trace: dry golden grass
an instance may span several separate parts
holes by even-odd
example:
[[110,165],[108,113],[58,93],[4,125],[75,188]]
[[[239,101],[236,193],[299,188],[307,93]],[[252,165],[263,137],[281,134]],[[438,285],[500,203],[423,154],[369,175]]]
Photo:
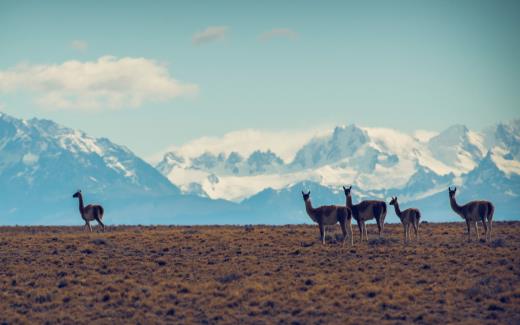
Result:
[[[252,323],[263,324],[366,323],[370,321],[377,323],[520,323],[520,223],[495,223],[493,243],[467,242],[463,223],[421,225],[421,241],[404,246],[402,242],[402,229],[400,225],[386,225],[385,240],[359,244],[357,235],[354,247],[339,245],[335,236],[324,246],[319,243],[317,226],[191,227],[109,227],[106,233],[85,233],[78,227],[0,227],[0,322],[13,323],[160,323]],[[369,225],[369,236],[375,240],[374,225]],[[335,235],[341,233],[336,226]]]

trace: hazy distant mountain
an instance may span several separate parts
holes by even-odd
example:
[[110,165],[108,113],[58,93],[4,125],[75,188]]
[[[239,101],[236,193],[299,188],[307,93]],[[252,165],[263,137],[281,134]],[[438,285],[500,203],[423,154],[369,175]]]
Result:
[[[520,124],[519,120],[489,128],[483,132],[476,132],[458,124],[427,138],[418,138],[392,129],[374,128],[364,128],[353,125],[337,127],[324,135],[310,139],[296,151],[292,160],[284,161],[276,156],[275,152],[268,154],[273,159],[264,159],[261,168],[251,170],[243,167],[250,159],[243,158],[240,153],[208,152],[192,157],[174,151],[167,153],[158,166],[165,176],[187,193],[196,194],[188,189],[198,183],[198,190],[206,196],[236,201],[255,211],[263,206],[266,213],[259,218],[270,218],[269,213],[279,215],[282,220],[296,219],[307,221],[299,193],[309,183],[323,198],[323,204],[337,201],[338,192],[342,185],[353,184],[358,198],[371,197],[386,199],[393,195],[398,195],[404,205],[420,204],[434,220],[457,220],[447,204],[447,186],[459,184],[461,199],[473,197],[494,199],[498,202],[497,213],[506,218],[514,217],[513,211],[518,205],[520,165]],[[178,158],[173,163],[168,163],[170,154]],[[490,183],[497,190],[492,194],[488,193]]]
[[[61,126],[51,121],[38,119],[22,120],[0,113],[0,224],[25,224],[29,223],[56,224],[81,224],[78,212],[77,201],[70,196],[78,189],[82,189],[88,202],[96,201],[102,202],[105,207],[108,223],[199,223],[203,220],[214,224],[222,219],[215,218],[215,213],[224,207],[232,212],[235,203],[221,202],[190,196],[181,196],[179,189],[165,178],[161,173],[123,146],[117,145],[105,138],[95,139],[82,132]],[[201,219],[188,218],[196,216]]]

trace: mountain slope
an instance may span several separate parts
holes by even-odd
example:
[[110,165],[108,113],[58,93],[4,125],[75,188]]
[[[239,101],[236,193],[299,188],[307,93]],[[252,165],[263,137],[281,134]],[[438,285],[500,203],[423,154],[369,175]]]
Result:
[[180,195],[179,189],[165,178],[160,172],[135,155],[126,147],[117,145],[104,138],[97,139],[89,136],[83,132],[61,126],[51,121],[38,119],[22,120],[0,113],[0,187],[2,191],[0,198],[0,224],[82,224],[78,210],[78,201],[70,196],[79,188],[82,189],[87,203],[100,202],[105,208],[105,219],[108,224],[137,223],[141,224],[168,223],[186,224],[191,223],[217,223],[223,220],[229,222],[233,221],[234,216],[240,216],[242,208],[230,202],[211,200],[199,197]]
[[484,139],[480,134],[471,131],[462,125],[454,125],[445,130],[438,135],[430,139],[428,143],[428,147],[435,158],[452,168],[454,172],[458,174],[470,171],[475,168],[479,160],[483,158],[487,151],[483,144]]
[[0,118],[0,130],[1,138],[0,149],[2,153],[0,160],[0,181],[11,189],[6,195],[15,195],[19,193],[44,191],[51,194],[61,193],[65,189],[73,190],[82,187],[92,193],[100,193],[111,192],[114,197],[120,192],[132,192],[152,195],[161,193],[168,194],[179,194],[178,189],[147,163],[133,154],[130,150],[125,147],[116,145],[104,138],[96,139],[88,136],[82,132],[63,127],[51,121],[35,119],[27,120],[19,120],[1,113]]

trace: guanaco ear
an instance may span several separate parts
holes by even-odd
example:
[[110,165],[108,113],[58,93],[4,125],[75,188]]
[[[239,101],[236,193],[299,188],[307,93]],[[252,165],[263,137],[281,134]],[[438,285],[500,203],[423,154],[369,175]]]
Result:
[[352,188],[352,186],[350,186],[349,189],[350,191]]
[[342,186],[345,192],[347,190],[345,186]]

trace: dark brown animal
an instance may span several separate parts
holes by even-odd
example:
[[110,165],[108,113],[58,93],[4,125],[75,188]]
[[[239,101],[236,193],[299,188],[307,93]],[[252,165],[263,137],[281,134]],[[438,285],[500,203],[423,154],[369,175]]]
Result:
[[468,234],[468,242],[471,241],[470,231],[471,225],[474,221],[476,236],[479,241],[478,221],[481,221],[485,230],[485,239],[491,241],[492,222],[494,211],[494,206],[491,202],[482,200],[476,201],[472,201],[462,206],[458,205],[455,199],[456,192],[457,190],[455,186],[453,190],[449,187],[449,194],[450,204],[453,211],[463,218],[466,221]]
[[386,216],[387,210],[386,204],[384,201],[370,200],[366,200],[354,205],[352,202],[351,192],[352,186],[349,187],[349,188],[343,187],[346,198],[346,206],[351,209],[352,215],[356,221],[358,225],[360,236],[361,242],[363,239],[363,231],[365,234],[365,238],[368,242],[367,228],[365,222],[371,219],[375,219],[378,227],[379,238],[382,234],[384,229],[384,221]]
[[325,244],[325,227],[329,225],[334,225],[339,222],[343,235],[343,244],[345,244],[347,237],[347,231],[351,241],[351,245],[353,245],[353,238],[351,224],[352,215],[349,208],[342,206],[321,206],[317,208],[313,208],[310,198],[310,191],[307,193],[302,192],[303,199],[305,203],[306,211],[310,218],[319,225],[320,234],[320,238],[323,244]]
[[421,214],[419,210],[415,208],[408,208],[401,212],[397,198],[397,197],[393,197],[389,204],[394,206],[396,215],[400,218],[404,228],[404,243],[406,244],[410,239],[410,227],[413,226],[416,240],[420,239],[418,233],[419,228],[419,224],[421,216]]
[[84,206],[81,190],[79,190],[72,196],[79,199],[79,210],[82,218],[85,222],[85,226],[92,232],[92,228],[89,221],[95,220],[101,226],[103,231],[105,231],[105,226],[102,221],[104,213],[104,208],[100,205],[94,205],[90,204],[86,206]]

